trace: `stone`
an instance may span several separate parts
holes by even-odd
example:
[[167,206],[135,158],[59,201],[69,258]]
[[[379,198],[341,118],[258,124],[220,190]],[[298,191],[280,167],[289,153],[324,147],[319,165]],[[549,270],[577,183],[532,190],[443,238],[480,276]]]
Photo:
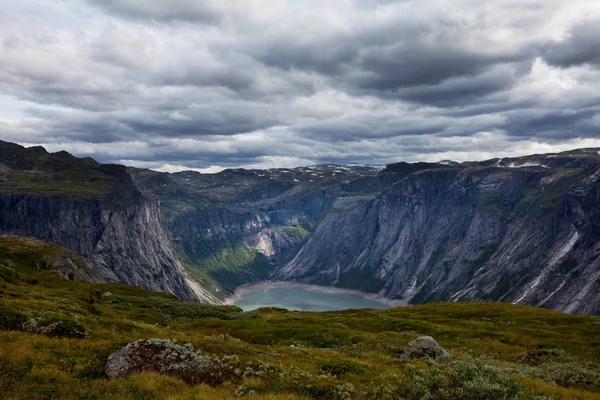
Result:
[[190,344],[180,345],[169,340],[159,339],[147,339],[130,343],[118,351],[110,355],[105,366],[105,372],[109,379],[114,379],[131,374],[147,371],[151,371],[161,374],[165,374],[182,380],[189,384],[198,384],[210,380],[209,376],[212,369],[212,363],[197,353]]
[[440,346],[432,337],[426,336],[422,336],[409,343],[402,354],[402,358],[409,359],[407,358],[418,359],[447,359],[451,358],[450,353]]

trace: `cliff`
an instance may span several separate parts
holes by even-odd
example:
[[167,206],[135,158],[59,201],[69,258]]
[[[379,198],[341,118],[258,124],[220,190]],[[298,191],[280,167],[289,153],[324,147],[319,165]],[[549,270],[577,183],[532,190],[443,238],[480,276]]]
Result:
[[407,171],[402,165],[389,166],[387,174],[397,173],[399,179],[374,196],[341,198],[296,257],[276,273],[276,278],[360,289],[412,304],[436,301],[493,300],[547,307],[562,311],[589,314],[600,314],[600,261],[598,257],[600,245],[600,222],[598,206],[600,199],[600,157],[596,148],[580,151],[448,166],[431,165],[427,168]]
[[108,281],[125,283],[150,290],[169,292],[184,300],[215,300],[200,289],[193,290],[186,279],[182,265],[175,256],[169,236],[163,226],[157,201],[147,197],[137,190],[125,168],[117,165],[102,165],[91,159],[79,159],[65,152],[51,154],[39,147],[27,148],[0,141],[0,233],[12,234],[52,241],[85,257],[97,272]]

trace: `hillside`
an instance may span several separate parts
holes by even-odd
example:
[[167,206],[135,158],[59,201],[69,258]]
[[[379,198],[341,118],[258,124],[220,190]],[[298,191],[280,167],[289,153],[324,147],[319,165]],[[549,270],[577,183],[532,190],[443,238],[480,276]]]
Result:
[[[0,279],[0,399],[230,399],[236,397],[263,399],[421,399],[429,393],[437,399],[600,399],[600,347],[598,318],[575,316],[536,308],[496,303],[470,303],[436,304],[380,311],[354,310],[318,314],[267,309],[244,313],[232,306],[213,306],[181,302],[169,294],[154,293],[122,285],[75,282],[61,279],[56,272],[38,268],[39,260],[54,256],[56,248],[49,245],[47,255],[40,244],[32,243],[37,253],[31,253],[32,240],[13,238],[0,242],[2,270]],[[205,375],[196,377],[187,383],[173,376],[175,369],[159,375],[146,371],[107,381],[105,366],[109,356],[130,342],[150,338],[170,339],[182,344],[189,343],[210,366]],[[421,335],[430,335],[452,354],[452,360],[427,361],[402,357],[406,344]],[[33,331],[31,320],[37,318],[36,327],[55,326],[51,329]]]

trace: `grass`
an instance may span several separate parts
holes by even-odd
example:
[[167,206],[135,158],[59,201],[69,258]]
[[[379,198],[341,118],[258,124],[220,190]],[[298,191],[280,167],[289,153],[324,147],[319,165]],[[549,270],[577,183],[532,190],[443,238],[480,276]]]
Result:
[[11,194],[44,195],[65,196],[79,198],[99,198],[104,197],[114,183],[112,177],[108,176],[97,170],[88,170],[84,171],[62,171],[44,174],[36,172],[16,171],[6,171],[1,173],[3,179],[0,180],[0,194]]
[[[12,259],[10,279],[0,280],[0,359],[0,399],[229,399],[237,397],[260,399],[503,399],[600,399],[600,318],[569,315],[542,309],[498,303],[444,303],[386,310],[352,310],[324,313],[291,312],[279,309],[263,309],[245,313],[233,306],[213,306],[181,302],[169,294],[155,293],[128,286],[78,283],[62,281],[50,271],[35,269],[35,257]],[[105,378],[103,367],[109,355],[132,341],[154,337],[190,343],[205,356],[214,359],[225,378],[223,384],[190,386],[174,378],[145,372],[114,380]],[[401,358],[403,347],[419,335],[430,335],[454,355],[454,361],[446,364]],[[32,318],[72,321],[85,329],[86,338],[53,337],[23,332],[19,327],[22,322]],[[525,351],[543,355],[532,362],[521,361],[518,356]]]

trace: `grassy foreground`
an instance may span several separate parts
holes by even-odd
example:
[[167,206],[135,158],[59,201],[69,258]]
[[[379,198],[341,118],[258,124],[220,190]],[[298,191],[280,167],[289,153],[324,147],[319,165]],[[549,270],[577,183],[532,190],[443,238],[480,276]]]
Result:
[[[180,302],[170,295],[150,292],[126,286],[65,282],[49,271],[36,269],[36,256],[23,257],[28,248],[21,246],[16,250],[4,249],[0,267],[0,399],[229,399],[239,397],[258,399],[553,399],[600,399],[600,318],[568,315],[541,309],[495,303],[434,304],[380,311],[362,310],[322,313],[289,312],[275,308],[244,313],[232,306],[210,306]],[[148,372],[109,381],[102,370],[108,356],[130,342],[148,338],[163,338],[191,344],[216,364],[214,381],[192,387],[177,379]],[[420,335],[431,335],[454,356],[448,364],[401,358],[403,346]],[[32,318],[67,322],[86,334],[70,338],[60,332],[49,334],[33,334],[22,331],[22,322]],[[519,359],[519,353],[531,352],[526,360]]]

